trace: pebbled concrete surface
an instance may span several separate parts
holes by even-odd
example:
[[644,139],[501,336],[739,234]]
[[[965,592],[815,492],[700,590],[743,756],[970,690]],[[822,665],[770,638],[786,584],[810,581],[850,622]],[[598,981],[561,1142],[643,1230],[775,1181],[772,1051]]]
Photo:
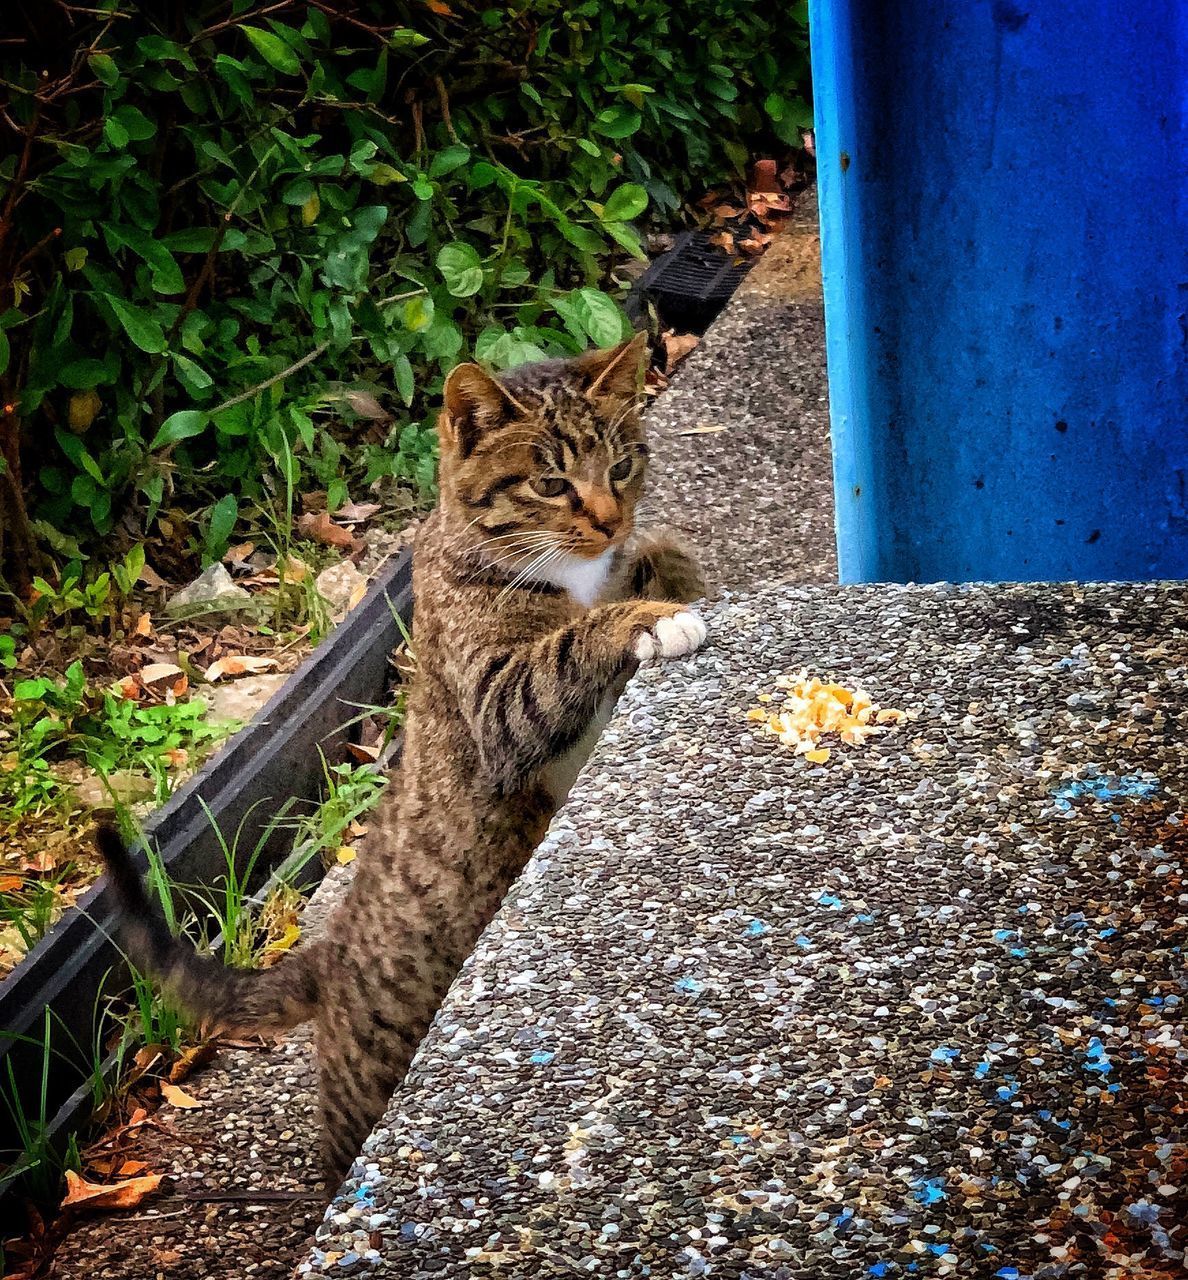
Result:
[[668,389],[647,414],[654,461],[644,519],[680,528],[703,555],[712,595],[777,581],[833,582],[837,580],[823,311],[815,194],[803,192],[787,229],[775,239],[696,350],[677,367]]
[[[1016,1280],[1182,1276],[1188,1231],[1188,1060],[1183,1031],[1188,905],[1186,855],[1188,606],[1182,586],[780,588],[726,599],[713,611],[708,649],[634,680],[564,811],[448,997],[411,1073],[322,1225],[303,1275],[401,1277],[717,1277],[741,1280],[855,1280],[860,1277],[971,1276]],[[817,767],[755,731],[744,712],[780,675],[806,666],[918,717]]]

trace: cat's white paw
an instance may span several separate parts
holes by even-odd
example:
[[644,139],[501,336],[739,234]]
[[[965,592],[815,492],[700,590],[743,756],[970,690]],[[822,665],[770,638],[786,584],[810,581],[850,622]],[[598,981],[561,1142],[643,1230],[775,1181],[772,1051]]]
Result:
[[658,659],[681,657],[693,653],[704,644],[707,636],[707,629],[703,619],[690,611],[682,611],[670,617],[664,617],[658,620],[652,630],[639,636],[635,644],[635,657],[641,662],[650,662]]

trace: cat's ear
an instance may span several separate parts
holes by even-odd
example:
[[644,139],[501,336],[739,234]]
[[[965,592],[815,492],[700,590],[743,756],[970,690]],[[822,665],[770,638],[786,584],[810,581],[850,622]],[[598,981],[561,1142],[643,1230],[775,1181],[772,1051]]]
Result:
[[454,449],[463,458],[469,456],[483,434],[508,422],[514,410],[524,409],[498,380],[476,363],[464,363],[455,367],[446,378],[443,391],[444,411],[439,426],[439,434],[443,444]]
[[613,348],[596,350],[578,358],[578,368],[587,380],[586,395],[591,398],[600,397],[633,399],[641,392],[647,354],[647,333],[642,331]]

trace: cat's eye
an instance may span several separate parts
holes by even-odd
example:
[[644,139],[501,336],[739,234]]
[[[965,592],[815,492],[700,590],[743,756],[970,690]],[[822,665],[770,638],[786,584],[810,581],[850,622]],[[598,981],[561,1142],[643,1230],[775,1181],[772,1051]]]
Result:
[[629,456],[621,459],[610,468],[609,477],[613,482],[623,482],[630,476],[634,468],[634,459]]
[[566,493],[569,487],[568,481],[563,477],[555,475],[549,475],[540,477],[532,481],[532,487],[541,497],[552,498],[559,497]]

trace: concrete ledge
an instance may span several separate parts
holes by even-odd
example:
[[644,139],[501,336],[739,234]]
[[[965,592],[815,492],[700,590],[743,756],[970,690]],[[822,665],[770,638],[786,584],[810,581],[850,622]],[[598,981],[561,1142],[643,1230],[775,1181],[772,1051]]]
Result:
[[[1183,1264],[1186,1054],[1182,1033],[1188,905],[1183,878],[1188,607],[1181,586],[900,588],[783,588],[726,600],[713,612],[709,649],[635,680],[551,833],[455,985],[403,1088],[331,1208],[303,1274],[402,1277],[716,1276],[753,1280],[848,1280],[870,1276],[1171,1276]],[[802,667],[866,687],[880,703],[918,711],[919,719],[817,768],[753,731],[742,712],[781,673]]]

